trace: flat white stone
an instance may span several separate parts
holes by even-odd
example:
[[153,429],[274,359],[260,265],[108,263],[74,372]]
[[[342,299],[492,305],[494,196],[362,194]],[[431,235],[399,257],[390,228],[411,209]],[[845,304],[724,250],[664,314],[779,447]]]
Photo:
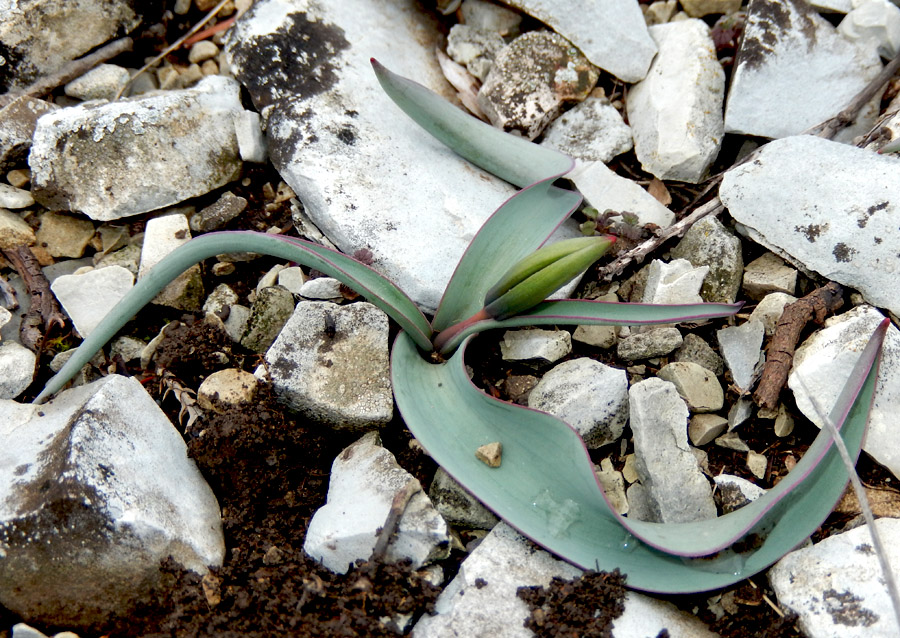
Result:
[[476,28],[498,32],[502,36],[515,36],[522,21],[522,15],[506,7],[486,0],[463,0],[459,9],[460,14],[464,23]]
[[743,393],[751,388],[755,370],[762,360],[762,345],[765,334],[765,326],[759,321],[752,319],[738,326],[727,327],[717,331],[717,337],[722,355],[731,373],[735,384]]
[[100,99],[113,100],[120,89],[126,85],[131,77],[128,69],[114,64],[100,64],[81,76],[67,83],[64,87],[64,91],[67,96],[86,101]]
[[[823,421],[811,398],[815,398],[826,413],[830,412],[854,365],[872,333],[885,316],[871,306],[858,306],[850,311],[826,321],[826,327],[813,335],[797,349],[788,383],[793,392],[798,409],[815,424],[821,428]],[[883,356],[875,397],[869,417],[869,427],[863,449],[879,462],[900,478],[900,435],[896,426],[896,416],[900,411],[900,331],[892,324],[888,329],[882,352]]]
[[628,415],[628,385],[627,374],[624,370],[613,368],[589,358],[577,358],[562,363],[549,370],[528,395],[528,407],[547,412],[561,419],[577,430],[589,448],[596,448],[616,441],[622,434]]
[[0,345],[0,399],[13,399],[24,391],[32,382],[35,365],[36,356],[33,352],[16,342],[8,341]]
[[526,330],[509,330],[504,333],[501,343],[501,354],[503,359],[509,361],[538,360],[551,363],[556,361],[571,352],[571,335],[565,330],[524,329]]
[[659,635],[664,629],[670,638],[719,638],[718,634],[714,633],[697,618],[680,610],[672,604],[632,591],[626,591],[625,609],[622,615],[614,620],[612,626],[614,638],[645,638]]
[[0,249],[11,249],[20,244],[33,245],[36,240],[34,232],[28,224],[20,215],[4,209],[0,207]]
[[740,240],[732,233],[714,216],[708,216],[693,224],[679,243],[671,250],[672,258],[688,259],[694,266],[708,266],[709,270],[700,291],[701,298],[709,302],[734,303],[740,288],[743,271],[742,247]]
[[756,306],[750,315],[749,321],[759,321],[763,323],[766,337],[774,334],[777,323],[783,313],[785,306],[797,300],[794,296],[781,292],[774,292],[766,295]]
[[[882,68],[877,53],[859,47],[837,33],[835,28],[811,9],[805,0],[755,0],[751,3],[743,36],[737,54],[725,111],[725,132],[776,138],[795,135],[837,114]],[[857,125],[867,131],[879,111],[877,100],[857,118]]]
[[[778,602],[798,614],[800,630],[811,638],[890,638],[900,633],[878,560],[873,548],[868,525],[863,525],[849,531],[829,537],[817,544],[794,551],[784,557],[768,571],[769,581],[776,593]],[[900,564],[900,519],[882,518],[875,521],[890,564],[895,566]]]
[[633,361],[648,358],[667,355],[682,345],[683,339],[678,329],[670,326],[651,326],[648,330],[628,336],[618,342],[617,351],[618,356],[624,359]]
[[281,400],[310,417],[340,428],[368,428],[380,426],[392,420],[393,408],[388,352],[388,318],[382,311],[369,303],[361,302],[340,306],[327,302],[300,302],[265,355],[274,388]]
[[643,486],[648,492],[653,518],[658,522],[686,522],[716,518],[716,509],[710,486],[700,469],[687,440],[688,409],[673,384],[658,378],[649,378],[630,387],[629,394],[630,425],[633,431],[637,471]]
[[896,220],[900,215],[900,163],[894,158],[812,136],[796,136],[768,143],[754,161],[728,171],[723,179],[719,193],[731,216],[745,226],[753,239],[828,279],[858,290],[872,304],[900,314],[900,294],[896,285],[900,244]]
[[648,32],[638,3],[630,0],[575,0],[561,4],[552,0],[509,0],[506,4],[515,7],[545,23],[571,42],[595,65],[626,82],[635,82],[644,78],[657,51],[656,47]]
[[846,38],[866,48],[873,49],[882,57],[890,59],[895,56],[900,46],[900,9],[893,3],[887,0],[865,0],[857,4],[845,17],[838,26],[838,32]]
[[660,50],[645,79],[633,86],[628,93],[627,104],[628,119],[633,131],[635,152],[644,169],[659,178],[696,183],[704,179],[721,146],[723,135],[722,105],[724,97],[725,75],[717,56],[708,26],[698,18],[651,26],[650,31]]
[[268,160],[268,151],[265,138],[261,128],[261,119],[258,113],[252,111],[242,110],[234,115],[233,119],[240,157],[244,162],[263,163]]
[[449,551],[449,538],[446,523],[437,512],[416,479],[397,464],[393,455],[380,445],[378,434],[371,431],[343,451],[332,464],[326,505],[318,509],[310,521],[304,544],[304,551],[335,573],[346,573],[351,564],[357,560],[370,558],[377,540],[377,532],[384,526],[394,498],[400,491],[416,489],[399,519],[395,538],[389,543],[386,554],[388,562],[409,558],[417,568],[430,560],[444,558]]
[[[152,218],[147,222],[142,246],[138,279],[144,278],[158,262],[180,246],[188,242],[191,238],[189,223],[185,214],[177,211]],[[154,303],[192,311],[201,309],[204,292],[199,264],[190,267],[167,285],[154,299]]]
[[51,289],[70,318],[79,334],[84,338],[88,336],[134,285],[134,277],[131,272],[120,266],[108,266],[77,275],[63,275],[56,278],[51,285]]
[[[0,439],[17,441],[0,449],[0,553],[0,604],[32,621],[54,625],[86,625],[125,611],[159,579],[160,561],[171,555],[177,562],[201,574],[222,563],[225,551],[218,505],[211,490],[187,453],[184,440],[136,379],[111,374],[98,381],[66,391],[43,406],[0,401]],[[67,506],[79,512],[63,527],[49,512],[54,507]]]
[[662,367],[657,374],[659,378],[674,384],[679,394],[684,400],[692,412],[716,412],[724,406],[724,393],[720,383],[712,372],[695,363],[689,362],[673,362]]
[[8,184],[0,183],[0,207],[10,209],[17,209],[26,208],[34,204],[34,200],[31,194],[28,190],[20,189]]
[[660,260],[653,260],[650,265],[646,284],[644,290],[643,303],[666,304],[688,304],[699,303],[703,301],[699,293],[700,289],[709,270],[709,266],[694,267],[687,259],[674,259],[667,263]]
[[299,289],[298,294],[303,297],[311,299],[324,300],[338,299],[341,298],[341,281],[330,277],[319,277],[314,279],[310,279],[303,283]]
[[[440,36],[436,22],[425,14],[415,0],[349,0],[339,3],[263,0],[255,4],[230,30],[227,48],[237,77],[246,85],[265,121],[271,161],[298,196],[315,225],[347,255],[365,248],[371,250],[379,270],[397,284],[422,307],[433,312],[459,258],[485,219],[514,192],[511,186],[472,167],[406,117],[383,92],[369,63],[372,56],[396,73],[412,78],[451,100],[454,95],[432,53]],[[261,73],[255,59],[290,60],[272,65],[270,73]],[[311,48],[299,44],[309,40],[322,44]]]
[[102,104],[90,103],[56,110],[39,119],[35,133],[29,163],[33,172],[32,193],[37,201],[52,210],[68,210],[82,213],[95,220],[107,221],[159,209],[208,192],[235,180],[242,169],[232,117],[242,111],[238,85],[233,79],[211,75],[189,90],[160,92],[151,96]]
[[555,119],[545,130],[540,144],[560,151],[576,159],[588,162],[608,162],[616,156],[633,148],[631,128],[624,122],[618,110],[610,104],[609,99],[590,96]]
[[655,224],[663,228],[668,227],[674,220],[674,214],[636,182],[620,176],[600,162],[584,162],[578,161],[576,167],[565,176],[572,181],[588,202],[600,212],[610,209],[620,212],[626,211],[637,215],[639,224]]

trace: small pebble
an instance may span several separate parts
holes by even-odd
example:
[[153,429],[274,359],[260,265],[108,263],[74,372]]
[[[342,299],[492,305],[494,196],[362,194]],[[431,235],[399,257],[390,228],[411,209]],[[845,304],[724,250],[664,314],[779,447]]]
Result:
[[34,199],[29,191],[10,185],[0,183],[0,207],[12,210],[26,208],[34,204]]
[[476,450],[475,455],[477,459],[489,466],[495,468],[501,466],[502,446],[501,442],[493,442],[481,446]]
[[729,432],[715,439],[716,446],[741,452],[748,452],[750,451],[749,447],[740,437],[737,432]]
[[212,266],[212,275],[219,277],[227,276],[235,272],[235,266],[233,263],[225,262],[218,262]]
[[8,172],[6,176],[8,182],[14,187],[22,189],[26,187],[31,182],[31,171],[26,169],[15,169]]
[[193,45],[189,52],[188,59],[192,64],[196,63],[197,64],[213,58],[218,55],[219,51],[218,47],[212,42],[207,40],[201,40]]
[[747,466],[751,473],[759,479],[764,479],[768,463],[767,458],[763,455],[749,450],[747,460]]

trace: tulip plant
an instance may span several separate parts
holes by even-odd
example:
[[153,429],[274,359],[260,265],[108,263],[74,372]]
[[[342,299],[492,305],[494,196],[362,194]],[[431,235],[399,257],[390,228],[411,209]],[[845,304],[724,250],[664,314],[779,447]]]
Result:
[[[387,94],[415,121],[466,159],[521,188],[486,221],[462,257],[430,322],[401,290],[378,273],[346,255],[300,239],[249,232],[214,232],[195,238],[169,255],[141,280],[88,337],[35,401],[43,401],[57,391],[138,311],[170,281],[193,264],[223,252],[253,251],[297,262],[337,278],[386,312],[402,328],[391,349],[392,380],[397,405],[406,425],[440,465],[508,523],[547,549],[584,568],[624,571],[632,588],[660,592],[695,592],[727,586],[765,568],[810,535],[826,517],[844,489],[848,477],[827,433],[820,435],[791,473],[755,503],[716,519],[695,523],[661,524],[631,520],[616,514],[599,486],[585,445],[574,429],[554,416],[494,399],[473,386],[466,373],[463,355],[472,335],[487,330],[534,325],[636,325],[701,320],[732,315],[740,305],[726,304],[662,305],[611,303],[571,299],[546,302],[546,297],[590,266],[614,242],[614,237],[585,237],[544,245],[550,235],[579,206],[579,194],[553,186],[553,181],[572,167],[570,158],[497,130],[469,116],[420,85],[400,77],[373,61],[376,74]],[[883,325],[860,359],[831,415],[855,459],[865,430],[867,408],[872,396]],[[474,456],[479,445],[500,440],[504,453],[500,467],[489,467]],[[443,357],[426,356],[437,350]]]

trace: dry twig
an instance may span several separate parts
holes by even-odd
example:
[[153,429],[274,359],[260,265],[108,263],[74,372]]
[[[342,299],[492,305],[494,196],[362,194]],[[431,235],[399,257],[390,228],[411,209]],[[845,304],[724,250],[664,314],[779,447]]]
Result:
[[35,256],[27,246],[21,245],[1,252],[19,273],[31,298],[31,306],[23,318],[20,327],[20,342],[34,352],[40,352],[47,332],[54,326],[65,327],[66,318],[50,288],[49,284]]
[[781,390],[786,382],[792,365],[794,352],[802,331],[810,320],[819,324],[823,323],[826,317],[842,307],[843,303],[842,288],[836,283],[830,282],[797,301],[786,306],[776,326],[776,330],[768,347],[766,361],[758,386],[754,394],[754,400],[760,407],[770,410],[777,409]]
[[376,544],[373,550],[371,558],[372,561],[379,562],[383,560],[386,554],[389,543],[411,498],[422,489],[420,484],[416,479],[411,479],[394,497],[384,525],[379,532]]

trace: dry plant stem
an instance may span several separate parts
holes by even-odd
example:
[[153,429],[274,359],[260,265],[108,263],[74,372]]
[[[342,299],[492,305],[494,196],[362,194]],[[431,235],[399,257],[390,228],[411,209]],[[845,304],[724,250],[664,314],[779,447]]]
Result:
[[410,480],[406,484],[400,491],[395,494],[384,525],[378,534],[377,541],[372,553],[371,560],[375,562],[380,562],[385,558],[388,546],[392,537],[398,526],[401,518],[411,498],[421,490],[421,486],[417,480]]
[[753,400],[762,408],[773,410],[777,409],[781,391],[786,381],[792,365],[794,352],[802,331],[810,320],[814,320],[817,324],[821,324],[828,315],[839,309],[843,305],[842,288],[836,283],[830,282],[797,301],[786,306],[776,326],[776,330],[767,349],[766,362]]
[[50,285],[44,274],[35,256],[27,246],[21,245],[11,249],[3,250],[3,254],[19,273],[31,298],[31,306],[23,318],[20,327],[20,340],[23,345],[36,352],[40,351],[46,332],[54,325],[64,328],[66,319],[50,289]]
[[22,95],[35,97],[41,96],[89,71],[95,67],[133,48],[133,41],[129,36],[114,41],[102,47],[93,53],[68,63],[57,71],[38,80],[21,91],[9,93],[1,97],[6,98],[10,101]]
[[682,219],[674,224],[659,231],[657,235],[632,249],[620,255],[614,260],[598,270],[598,275],[601,280],[610,280],[619,274],[633,261],[641,262],[652,252],[669,239],[683,234],[696,222],[705,217],[718,214],[725,209],[719,198],[715,198],[699,207]]
[[154,66],[167,55],[178,48],[189,38],[198,31],[210,20],[216,15],[229,0],[221,0],[205,17],[180,38],[173,43],[157,56],[138,70],[124,86],[119,90],[114,99],[118,100],[138,76]]
[[865,489],[856,471],[854,462],[851,458],[845,444],[829,414],[823,409],[816,396],[809,389],[800,377],[798,381],[811,400],[814,408],[822,418],[824,428],[828,430],[843,461],[848,471],[850,481],[857,496],[863,516],[868,526],[874,549],[878,559],[895,614],[898,630],[900,630],[900,595],[894,575],[879,533],[876,528],[874,516],[868,502]]

